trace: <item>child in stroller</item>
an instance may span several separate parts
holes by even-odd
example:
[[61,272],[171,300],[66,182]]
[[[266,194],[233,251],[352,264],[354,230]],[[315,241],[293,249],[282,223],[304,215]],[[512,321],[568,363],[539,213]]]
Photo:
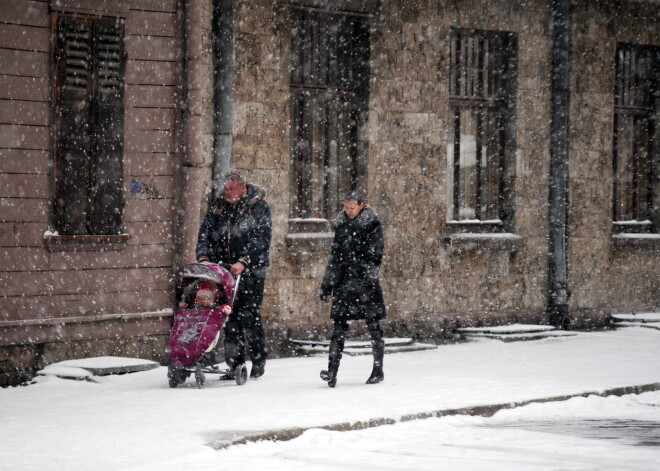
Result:
[[[221,330],[227,317],[231,314],[234,295],[237,290],[238,283],[226,269],[216,264],[202,262],[202,263],[186,265],[180,269],[175,278],[175,297],[176,304],[168,344],[169,365],[168,370],[169,385],[174,388],[183,383],[193,372],[198,387],[203,387],[205,380],[205,373],[227,374],[226,370],[217,368],[214,349],[219,339]],[[236,371],[235,380],[240,386],[247,381],[247,368],[240,364]]]
[[196,287],[192,295],[192,301],[194,309],[216,309],[219,307],[222,312],[228,315],[231,314],[232,310],[231,305],[226,302],[226,297],[224,294],[224,290],[219,290],[215,284],[209,281],[203,281]]

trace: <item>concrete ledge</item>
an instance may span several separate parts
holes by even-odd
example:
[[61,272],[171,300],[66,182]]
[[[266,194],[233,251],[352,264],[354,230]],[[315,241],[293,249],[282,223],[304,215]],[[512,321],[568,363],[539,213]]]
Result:
[[334,235],[333,233],[319,232],[313,233],[290,233],[285,235],[285,244],[288,249],[294,252],[303,252],[326,251],[330,249]]
[[294,439],[302,435],[305,431],[313,429],[320,429],[332,431],[348,431],[361,430],[386,425],[423,419],[459,415],[490,417],[500,410],[511,409],[535,403],[542,403],[564,401],[576,397],[601,396],[599,397],[628,395],[660,390],[660,383],[652,383],[643,385],[619,387],[601,391],[592,391],[553,397],[533,399],[525,401],[467,407],[463,408],[438,410],[407,415],[396,418],[387,417],[371,419],[367,421],[348,422],[310,427],[305,427],[255,432],[235,432],[220,434],[217,439],[207,444],[212,448],[218,450],[232,446],[265,440],[276,441],[285,441]]
[[612,247],[618,249],[635,249],[656,250],[660,250],[660,234],[640,233],[624,233],[622,234],[616,234],[612,235],[611,242]]
[[514,251],[522,247],[523,239],[521,236],[511,233],[455,233],[445,237],[445,242],[451,251],[474,250],[493,250]]

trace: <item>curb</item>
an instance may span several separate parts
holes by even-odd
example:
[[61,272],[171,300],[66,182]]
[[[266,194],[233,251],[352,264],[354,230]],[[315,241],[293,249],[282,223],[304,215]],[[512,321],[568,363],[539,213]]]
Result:
[[366,421],[346,422],[321,426],[299,427],[259,432],[251,432],[243,434],[235,432],[228,436],[206,444],[217,451],[233,446],[266,440],[271,441],[286,441],[294,439],[302,435],[306,430],[319,429],[331,431],[351,431],[362,430],[375,427],[430,418],[436,418],[455,415],[464,415],[490,417],[500,410],[511,409],[535,403],[543,403],[564,401],[576,397],[601,396],[599,397],[629,395],[660,390],[660,382],[641,385],[614,388],[602,391],[595,391],[515,402],[451,409],[447,409],[403,415],[399,419],[387,418],[377,418]]

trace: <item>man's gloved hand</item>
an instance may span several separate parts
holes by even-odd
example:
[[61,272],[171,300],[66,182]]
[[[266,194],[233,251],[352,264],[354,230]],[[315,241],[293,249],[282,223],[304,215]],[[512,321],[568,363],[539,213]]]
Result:
[[328,294],[324,292],[320,292],[319,297],[322,302],[327,303],[329,295]]

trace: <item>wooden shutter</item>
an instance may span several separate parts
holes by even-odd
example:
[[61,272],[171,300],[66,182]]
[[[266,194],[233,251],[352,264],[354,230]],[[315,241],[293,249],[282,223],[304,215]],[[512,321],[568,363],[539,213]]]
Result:
[[90,115],[92,91],[92,66],[91,62],[92,40],[91,21],[79,18],[59,17],[57,24],[56,70],[57,90],[57,119],[59,123],[59,133],[57,147],[58,154],[59,180],[57,199],[59,230],[65,234],[87,234],[87,212],[91,183],[90,179],[91,163],[91,128]]
[[118,21],[62,16],[57,21],[56,76],[56,106],[59,129],[57,145],[58,161],[57,210],[58,228],[61,233],[77,235],[92,234],[116,234],[120,232],[122,204],[123,102],[123,82],[125,59],[123,44],[123,21]]
[[92,114],[94,168],[92,185],[90,194],[91,200],[89,225],[92,234],[119,234],[123,207],[122,194],[122,158],[124,121],[123,116],[123,84],[124,54],[122,36],[123,24],[112,21],[96,21],[94,31],[93,55],[94,59],[93,79],[95,84]]

